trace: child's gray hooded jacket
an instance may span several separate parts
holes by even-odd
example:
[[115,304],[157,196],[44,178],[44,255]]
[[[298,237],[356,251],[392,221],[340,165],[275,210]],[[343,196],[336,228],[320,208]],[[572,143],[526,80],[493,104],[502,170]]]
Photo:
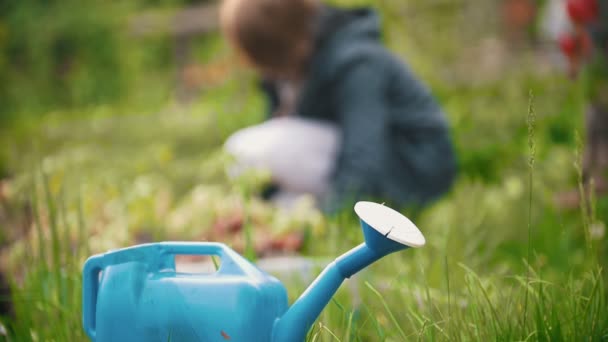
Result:
[[[334,211],[354,200],[373,198],[399,206],[420,206],[447,192],[455,177],[455,158],[446,120],[441,109],[426,87],[417,79],[403,62],[389,53],[380,42],[380,25],[378,16],[370,9],[342,10],[327,7],[324,11],[318,27],[316,50],[308,68],[308,76],[299,96],[296,111],[302,117],[328,121],[337,124],[342,132],[342,143],[333,175],[332,188],[323,206],[329,211]],[[277,98],[271,84],[266,89],[271,100]]]

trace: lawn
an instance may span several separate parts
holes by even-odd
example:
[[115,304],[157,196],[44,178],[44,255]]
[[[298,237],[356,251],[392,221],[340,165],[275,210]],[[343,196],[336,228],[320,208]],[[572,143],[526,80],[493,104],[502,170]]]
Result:
[[[11,86],[0,91],[7,100],[0,128],[0,242],[3,246],[1,264],[12,284],[13,317],[0,318],[10,332],[7,341],[86,341],[81,322],[81,267],[89,255],[142,242],[170,240],[200,241],[214,238],[238,249],[254,262],[263,255],[254,247],[270,238],[301,231],[305,239],[301,254],[312,259],[332,259],[363,241],[361,231],[352,209],[327,218],[304,200],[294,213],[280,212],[257,197],[266,176],[258,173],[231,180],[224,171],[231,161],[221,151],[222,143],[233,131],[263,120],[265,104],[256,88],[255,76],[241,66],[220,37],[215,33],[195,40],[192,57],[202,67],[219,72],[201,74],[196,98],[187,104],[177,102],[171,90],[175,69],[168,36],[135,39],[122,32],[127,19],[146,5],[82,4],[70,15],[65,4],[55,4],[44,14],[35,2],[26,1],[1,19],[0,24],[22,30],[4,31],[22,38],[32,36],[33,24],[17,24],[21,15],[50,25],[49,30],[24,46],[35,66],[22,76],[0,60],[0,81]],[[385,42],[432,88],[449,118],[459,161],[459,177],[450,194],[416,214],[406,211],[425,235],[428,245],[389,256],[345,283],[309,332],[310,341],[495,340],[608,340],[606,224],[608,220],[608,198],[595,198],[588,209],[561,210],[553,203],[556,193],[578,187],[582,146],[584,102],[578,82],[570,80],[547,56],[548,44],[523,43],[514,47],[503,39],[496,2],[384,0],[373,4],[383,14]],[[68,40],[77,48],[76,71],[60,81],[48,76],[53,67],[33,62],[48,59],[45,48],[55,35],[79,31]],[[242,218],[242,231],[231,236],[214,233],[214,229],[236,216]],[[288,280],[290,302],[305,290],[308,282]],[[97,47],[82,43],[91,37],[113,51],[95,54]],[[157,1],[154,6],[175,7],[177,2]],[[0,45],[9,61],[12,51],[8,43]],[[353,5],[373,2],[346,0],[333,2]],[[94,22],[86,21],[92,11],[98,14]]]

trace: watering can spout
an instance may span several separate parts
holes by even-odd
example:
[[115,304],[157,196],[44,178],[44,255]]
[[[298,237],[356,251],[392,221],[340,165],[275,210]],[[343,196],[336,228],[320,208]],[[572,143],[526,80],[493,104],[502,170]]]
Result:
[[355,206],[355,211],[359,217],[364,236],[365,242],[342,255],[327,266],[324,270],[288,310],[284,315],[275,322],[272,334],[272,342],[295,341],[303,341],[306,334],[323,309],[341,285],[343,281],[388,254],[411,247],[422,247],[425,243],[425,238],[414,224],[404,216],[392,209],[383,205],[371,202],[358,202]]

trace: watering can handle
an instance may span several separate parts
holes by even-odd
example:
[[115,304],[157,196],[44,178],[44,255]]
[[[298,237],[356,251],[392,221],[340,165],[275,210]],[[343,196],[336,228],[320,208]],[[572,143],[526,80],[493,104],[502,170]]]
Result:
[[216,255],[220,257],[221,263],[219,272],[226,274],[245,274],[251,272],[258,272],[247,260],[231,249],[222,243],[212,242],[163,242],[158,245],[160,245],[164,253],[175,255]]
[[250,275],[259,273],[259,270],[248,261],[236,252],[224,244],[216,242],[161,242],[160,245],[164,253],[169,254],[210,255],[216,255],[220,257],[221,264],[218,272],[222,274],[231,274]]
[[83,274],[83,323],[85,331],[92,341],[95,341],[96,337],[95,322],[96,313],[97,295],[99,284],[99,274],[105,265],[103,263],[103,255],[97,255],[89,258],[84,265]]
[[214,255],[221,256],[225,253],[223,253],[227,247],[221,243],[211,242],[161,242],[159,244],[163,252],[167,254],[176,255]]

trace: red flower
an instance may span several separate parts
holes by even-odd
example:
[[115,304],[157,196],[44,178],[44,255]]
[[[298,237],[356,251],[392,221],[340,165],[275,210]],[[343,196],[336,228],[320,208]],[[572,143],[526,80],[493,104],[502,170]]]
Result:
[[589,55],[591,51],[591,39],[587,31],[579,29],[577,33],[572,33],[561,36],[559,40],[560,49],[568,59],[569,69],[569,73],[571,77],[575,77],[578,73],[580,66]]
[[568,35],[564,35],[559,38],[559,45],[562,52],[569,58],[574,58],[578,53],[578,43],[576,37],[570,34],[566,34]]
[[576,24],[587,24],[592,22],[596,20],[598,16],[599,8],[597,0],[568,0],[567,5],[567,10],[568,14],[572,21]]

